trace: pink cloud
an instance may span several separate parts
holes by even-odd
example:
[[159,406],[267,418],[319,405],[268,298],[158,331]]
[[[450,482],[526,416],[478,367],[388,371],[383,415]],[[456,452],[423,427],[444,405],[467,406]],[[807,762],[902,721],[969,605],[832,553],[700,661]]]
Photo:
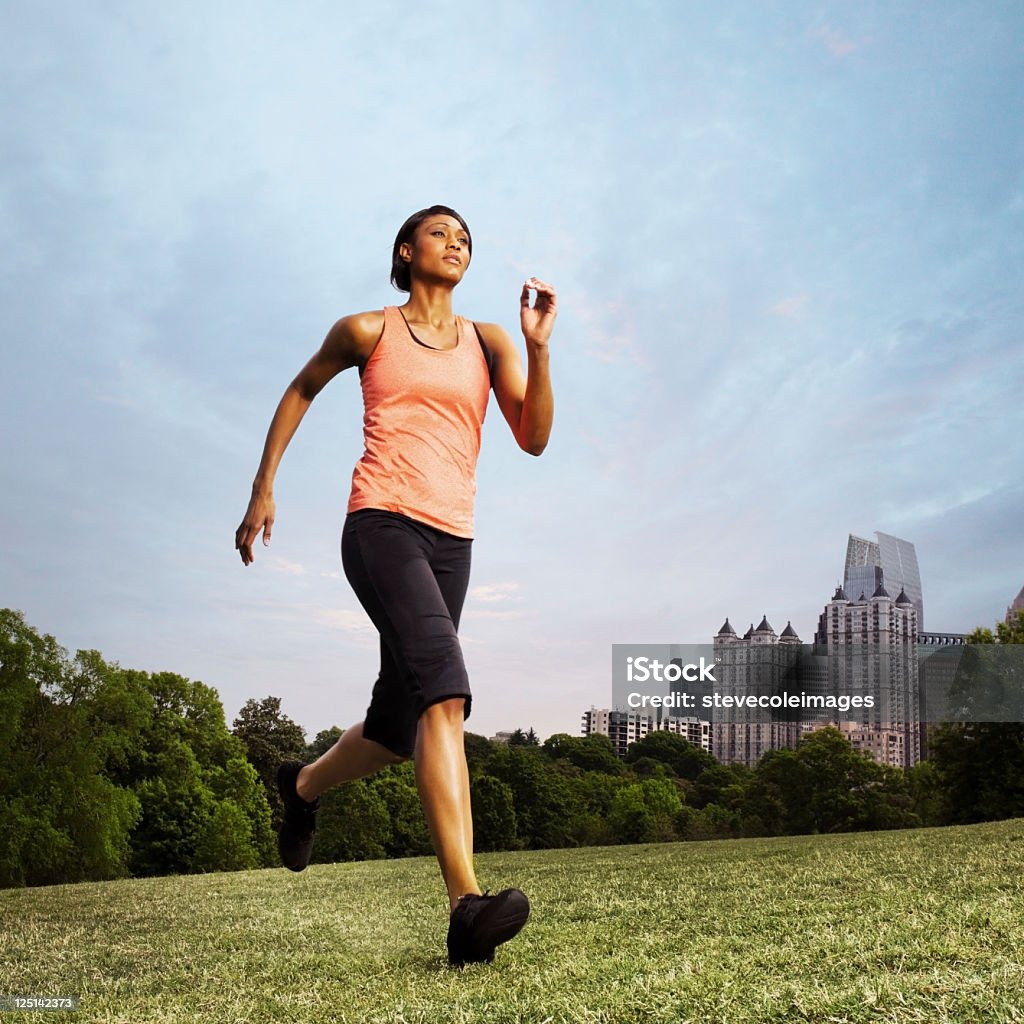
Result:
[[821,27],[817,33],[824,45],[833,56],[839,58],[845,57],[859,48],[859,44],[848,37],[841,32],[826,25]]
[[773,315],[791,318],[801,316],[810,298],[805,294],[798,294],[781,300],[769,308],[769,312]]

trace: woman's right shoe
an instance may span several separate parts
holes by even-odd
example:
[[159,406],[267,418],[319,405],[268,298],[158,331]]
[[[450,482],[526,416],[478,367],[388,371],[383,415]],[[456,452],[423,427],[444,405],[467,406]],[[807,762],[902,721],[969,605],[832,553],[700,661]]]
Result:
[[309,803],[298,795],[296,787],[298,774],[304,764],[298,761],[286,761],[280,765],[277,775],[277,782],[284,809],[283,821],[278,833],[278,849],[283,865],[293,871],[302,871],[309,863],[313,847],[316,813],[320,806],[320,797]]
[[523,892],[518,889],[510,888],[496,894],[469,894],[462,896],[451,913],[447,940],[449,963],[454,966],[462,966],[468,963],[493,961],[496,946],[514,937],[527,922],[530,911],[529,901]]

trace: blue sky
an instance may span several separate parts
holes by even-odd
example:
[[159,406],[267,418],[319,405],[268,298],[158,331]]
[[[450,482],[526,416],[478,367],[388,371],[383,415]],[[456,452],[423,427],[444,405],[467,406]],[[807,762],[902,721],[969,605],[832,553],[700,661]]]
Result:
[[458,208],[474,232],[474,263],[456,294],[457,311],[517,331],[518,288],[532,274],[556,284],[561,310],[552,343],[557,422],[543,458],[522,455],[492,404],[480,463],[474,572],[462,633],[476,696],[470,728],[577,732],[585,708],[609,705],[611,643],[706,643],[727,615],[739,629],[765,615],[779,632],[789,619],[805,641],[841,574],[848,533],[890,532],[915,542],[923,580],[926,629],[960,631],[994,623],[1024,583],[1024,468],[1022,7],[1019,3],[526,3],[6,4],[0,19],[0,293],[3,305],[0,599],[70,648],[95,648],[126,667],[176,671],[217,688],[230,722],[247,699],[276,695],[308,734],[361,719],[375,673],[376,637],[341,574],[338,544],[352,468],[362,448],[357,376],[343,373],[317,399],[286,455],[275,486],[278,519],[272,542],[246,570],[232,548],[271,414],[284,388],[340,315],[403,301],[387,282],[391,242],[407,214],[438,201]]

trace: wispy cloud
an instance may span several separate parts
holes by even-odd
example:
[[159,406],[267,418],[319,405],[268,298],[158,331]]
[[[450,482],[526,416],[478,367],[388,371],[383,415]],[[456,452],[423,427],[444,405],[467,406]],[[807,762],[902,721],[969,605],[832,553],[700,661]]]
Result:
[[311,609],[311,617],[317,624],[351,633],[363,634],[377,636],[376,630],[364,611],[357,611],[349,609],[329,608]]
[[520,585],[516,582],[509,581],[493,584],[484,584],[473,587],[470,592],[471,596],[474,600],[490,603],[515,599]]
[[775,316],[787,318],[796,318],[802,315],[808,303],[809,299],[808,295],[804,294],[798,294],[783,299],[773,305],[769,309],[769,313]]
[[637,340],[638,334],[633,314],[623,301],[616,299],[602,301],[598,296],[586,294],[584,289],[584,293],[570,296],[573,310],[582,322],[584,329],[582,339],[586,353],[597,361],[605,363],[627,363],[643,367],[650,366],[650,360],[641,350]]
[[267,561],[267,568],[271,571],[293,576],[302,576],[308,574],[308,570],[301,564],[279,556],[270,556]]
[[861,44],[855,41],[841,31],[826,25],[819,28],[817,35],[825,47],[832,56],[839,58],[845,57],[859,49]]

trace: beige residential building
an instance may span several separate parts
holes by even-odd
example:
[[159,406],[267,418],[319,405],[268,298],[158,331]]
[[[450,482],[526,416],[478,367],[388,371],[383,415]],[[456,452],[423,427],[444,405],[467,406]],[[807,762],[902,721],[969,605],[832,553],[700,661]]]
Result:
[[871,596],[851,600],[840,586],[820,616],[815,639],[816,649],[827,654],[827,684],[830,693],[870,695],[874,705],[834,717],[834,722],[855,747],[872,755],[878,762],[896,767],[911,767],[921,759],[921,741],[918,660],[918,611],[903,588],[894,600],[881,581]]
[[[718,694],[724,696],[770,695],[782,693],[800,650],[801,642],[790,621],[780,635],[775,632],[764,615],[756,630],[752,624],[742,638],[738,636],[727,618],[714,640]],[[722,763],[752,766],[769,750],[797,746],[801,733],[800,716],[792,713],[756,713],[734,708],[715,708],[712,723],[712,752]]]

